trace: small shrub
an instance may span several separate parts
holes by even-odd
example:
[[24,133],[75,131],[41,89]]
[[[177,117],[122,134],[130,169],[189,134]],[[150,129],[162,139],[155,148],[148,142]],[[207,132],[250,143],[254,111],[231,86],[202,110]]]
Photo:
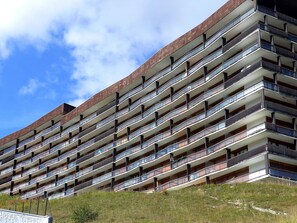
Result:
[[98,213],[92,210],[89,205],[81,205],[79,206],[73,210],[72,216],[72,220],[76,223],[84,223],[89,222],[96,219],[98,215]]

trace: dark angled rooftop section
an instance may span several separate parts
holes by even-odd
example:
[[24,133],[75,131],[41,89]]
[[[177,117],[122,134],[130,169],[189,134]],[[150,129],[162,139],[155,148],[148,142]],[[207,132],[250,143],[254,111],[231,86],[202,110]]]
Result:
[[274,9],[278,12],[285,14],[289,16],[297,19],[297,0],[258,0],[258,4],[269,8]]

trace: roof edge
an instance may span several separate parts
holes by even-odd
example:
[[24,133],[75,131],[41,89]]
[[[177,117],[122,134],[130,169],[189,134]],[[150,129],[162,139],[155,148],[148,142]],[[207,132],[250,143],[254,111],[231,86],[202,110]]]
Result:
[[25,135],[34,130],[40,126],[60,115],[64,115],[73,110],[75,107],[71,105],[64,103],[62,104],[51,111],[34,122],[27,126],[23,128],[0,139],[0,146],[2,146],[24,135]]

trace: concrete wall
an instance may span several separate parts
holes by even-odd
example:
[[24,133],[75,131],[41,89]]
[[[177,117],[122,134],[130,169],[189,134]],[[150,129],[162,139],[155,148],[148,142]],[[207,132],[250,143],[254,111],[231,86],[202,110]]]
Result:
[[50,223],[52,222],[52,218],[48,216],[42,216],[24,213],[19,212],[0,209],[0,223]]

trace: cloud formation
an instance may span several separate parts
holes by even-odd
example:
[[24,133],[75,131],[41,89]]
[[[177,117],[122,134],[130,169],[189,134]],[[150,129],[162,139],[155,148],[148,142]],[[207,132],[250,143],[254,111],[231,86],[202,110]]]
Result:
[[[66,45],[70,48],[74,63],[71,78],[74,86],[68,87],[74,97],[69,103],[77,105],[104,88],[129,74],[155,52],[201,22],[227,0],[218,0],[205,3],[205,0],[166,0],[162,1],[152,0],[128,0],[124,1],[116,0],[36,0],[14,0],[10,1],[0,0],[0,11],[1,15],[0,26],[0,57],[7,58],[13,51],[14,47],[23,47],[27,45],[32,45],[41,50],[47,47],[47,44],[55,42]],[[20,94],[29,94],[37,90],[37,84],[34,79],[29,81],[29,85],[24,87],[20,90]]]

